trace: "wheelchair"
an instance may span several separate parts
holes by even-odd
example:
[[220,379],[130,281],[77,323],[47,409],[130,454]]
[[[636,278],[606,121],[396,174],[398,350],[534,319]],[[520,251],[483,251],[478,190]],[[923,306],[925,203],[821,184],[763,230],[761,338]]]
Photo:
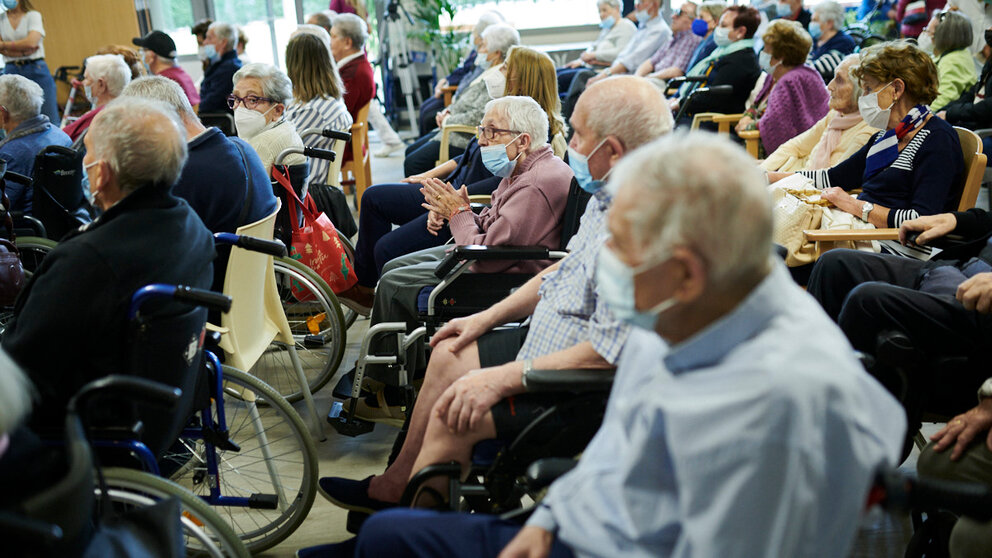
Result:
[[[130,545],[112,546],[127,536],[161,542],[163,526],[158,522],[149,530],[149,520],[173,521],[182,529],[183,543],[188,553],[216,557],[249,557],[247,550],[227,523],[202,500],[176,484],[144,472],[95,467],[94,458],[83,421],[98,398],[113,395],[167,408],[176,404],[181,397],[178,389],[140,378],[124,376],[110,376],[88,383],[71,399],[67,409],[64,446],[50,450],[65,455],[65,474],[43,491],[29,496],[12,509],[0,511],[0,534],[5,542],[5,555],[57,557],[81,555],[84,548],[116,551],[113,556],[146,556],[144,550],[136,554],[129,553]],[[128,515],[140,514],[142,521],[127,522]]]

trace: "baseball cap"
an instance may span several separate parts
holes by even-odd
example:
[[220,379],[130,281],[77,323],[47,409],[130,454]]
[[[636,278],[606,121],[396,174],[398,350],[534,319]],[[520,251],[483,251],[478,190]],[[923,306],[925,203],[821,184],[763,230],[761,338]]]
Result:
[[175,43],[171,37],[162,31],[154,30],[143,37],[132,38],[133,44],[147,49],[162,57],[171,59],[176,58],[177,55]]

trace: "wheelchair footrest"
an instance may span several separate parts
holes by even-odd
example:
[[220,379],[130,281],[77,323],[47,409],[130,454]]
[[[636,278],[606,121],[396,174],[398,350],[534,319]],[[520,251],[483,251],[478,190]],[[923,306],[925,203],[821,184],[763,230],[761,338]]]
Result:
[[332,405],[327,417],[327,422],[339,433],[347,436],[354,437],[362,435],[372,431],[376,424],[373,422],[349,416],[344,410],[342,402],[334,402]]
[[278,497],[274,494],[251,494],[249,497],[249,509],[259,509],[274,510],[278,508]]

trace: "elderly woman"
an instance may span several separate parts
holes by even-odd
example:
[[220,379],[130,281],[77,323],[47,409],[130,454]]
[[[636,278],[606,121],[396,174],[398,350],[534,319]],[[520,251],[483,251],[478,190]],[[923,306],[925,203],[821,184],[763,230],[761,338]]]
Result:
[[973,33],[970,22],[967,17],[959,12],[939,12],[920,36],[921,49],[926,41],[923,37],[933,36],[933,51],[938,73],[938,95],[931,105],[935,111],[939,111],[952,102],[958,99],[965,91],[976,83],[978,79],[970,49]]
[[751,107],[747,109],[736,127],[737,132],[756,129],[761,132],[762,145],[766,153],[772,153],[782,144],[808,129],[827,114],[829,94],[819,73],[805,63],[812,42],[809,35],[798,22],[780,19],[772,22],[763,35],[764,46],[759,58],[762,69],[768,74]]
[[[341,131],[349,131],[353,121],[342,99],[343,85],[329,49],[330,37],[320,28],[315,28],[326,36],[326,42],[311,33],[300,33],[291,39],[286,50],[287,74],[293,85],[293,99],[286,110],[286,118],[296,126],[298,132],[310,128],[329,128]],[[327,184],[330,162],[322,159],[315,159],[309,181]],[[334,140],[321,136],[307,141],[314,147],[329,149],[333,148]]]
[[622,16],[621,11],[622,6],[620,0],[599,0],[597,4],[600,20],[600,33],[590,46],[583,52],[578,59],[573,60],[557,71],[558,87],[560,91],[568,91],[575,74],[583,69],[607,67],[612,64],[616,57],[632,38],[637,29],[632,21]]
[[815,43],[808,60],[821,75],[824,82],[829,83],[834,75],[835,69],[844,57],[853,53],[856,45],[854,40],[842,30],[845,19],[845,12],[842,6],[832,0],[828,0],[817,4],[814,8],[808,31]]
[[[946,105],[937,115],[953,125],[960,126],[973,130],[992,127],[992,72],[992,56],[989,56],[984,64],[979,81],[975,85],[968,89],[956,100]],[[992,27],[983,34],[983,41],[986,45],[987,52],[992,50]],[[992,153],[992,138],[986,137],[983,141],[984,153]],[[988,165],[992,165],[991,159]]]
[[[472,82],[453,104],[437,114],[436,121],[439,126],[459,124],[475,125],[482,117],[486,103],[491,97],[486,82],[497,74],[505,59],[510,47],[520,43],[520,34],[507,24],[496,24],[487,28],[482,35],[483,44],[479,52],[476,64],[484,68],[484,72]],[[427,171],[434,167],[440,152],[440,132],[433,134],[425,135],[406,148],[406,157],[404,161],[404,173],[408,176],[419,174]],[[455,134],[450,137],[449,152],[452,156],[461,154],[468,145],[469,139]]]
[[107,103],[118,97],[131,79],[132,71],[123,56],[115,54],[102,54],[89,57],[85,62],[84,78],[82,84],[86,98],[93,108],[62,130],[75,142],[83,136],[93,119]]
[[691,69],[701,60],[709,56],[717,47],[714,35],[714,31],[719,24],[723,12],[726,7],[724,2],[717,0],[710,0],[701,4],[698,10],[697,19],[693,21],[691,29],[696,34],[704,38],[690,56],[687,68]]
[[[70,146],[72,142],[66,134],[50,122],[47,116],[41,113],[44,101],[44,93],[42,88],[34,82],[20,75],[10,74],[0,76],[0,125],[7,135],[0,143],[0,157],[6,164],[6,170],[33,177],[34,160],[37,154],[49,145]],[[9,210],[31,213],[33,188],[14,181],[6,181],[5,191],[10,203]]]
[[[274,66],[260,63],[252,63],[244,66],[233,75],[234,88],[228,99],[228,106],[233,109],[238,136],[246,141],[255,149],[268,173],[280,151],[290,147],[303,147],[302,141],[294,125],[285,118],[286,105],[292,97],[292,83],[286,74]],[[288,165],[304,164],[307,158],[300,154],[293,154],[282,162]]]
[[858,109],[858,100],[862,92],[858,81],[850,76],[850,70],[859,63],[858,55],[849,55],[836,67],[833,78],[827,87],[830,94],[829,111],[826,116],[805,132],[783,144],[761,163],[761,168],[767,171],[778,171],[789,172],[830,168],[848,158],[861,148],[879,130],[869,126],[862,118]]
[[[871,141],[846,160],[826,170],[801,171],[838,210],[849,213],[876,227],[898,227],[906,220],[955,210],[960,196],[964,165],[961,145],[953,128],[940,118],[935,118],[928,107],[937,94],[937,70],[930,56],[906,40],[874,45],[860,53],[861,63],[850,71],[860,81],[864,93],[859,100],[860,113],[867,124],[885,130],[874,135]],[[769,173],[769,181],[773,183],[790,173]],[[850,196],[846,190],[863,189],[857,197]]]

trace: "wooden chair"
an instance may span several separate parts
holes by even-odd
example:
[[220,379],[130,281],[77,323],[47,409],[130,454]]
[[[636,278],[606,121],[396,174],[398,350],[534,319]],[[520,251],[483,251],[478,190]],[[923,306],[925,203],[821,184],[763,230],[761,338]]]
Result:
[[476,126],[462,125],[446,125],[441,128],[441,134],[439,158],[435,165],[440,165],[446,162],[450,159],[449,150],[450,138],[452,133],[476,134],[477,130]]
[[[737,124],[744,114],[728,114],[707,112],[694,115],[691,129],[698,129],[700,124],[704,122],[712,122],[717,124],[718,128],[717,133],[722,134],[729,135],[732,126]],[[752,130],[739,133],[738,136],[745,141],[745,147],[748,153],[757,160],[759,153],[760,131],[756,130]]]
[[361,204],[361,197],[365,190],[371,186],[371,169],[370,165],[371,151],[368,138],[368,116],[371,104],[367,104],[359,110],[357,117],[350,130],[351,136],[352,159],[342,165],[341,170],[342,179],[341,186],[354,185],[356,209],[360,210]]
[[445,107],[450,106],[453,100],[453,97],[459,86],[449,85],[442,88],[444,104]]
[[343,159],[342,155],[348,143],[343,140],[334,140],[331,148],[337,155],[334,160],[330,162],[326,178],[326,184],[330,186],[341,187],[341,174]]
[[[960,127],[954,127],[959,137],[963,153],[965,166],[964,180],[961,196],[958,204],[957,211],[964,211],[975,206],[986,166],[987,157],[982,151],[982,144],[978,135],[971,131]],[[805,230],[804,235],[807,241],[816,242],[818,252],[820,249],[820,243],[831,242],[866,241],[877,240],[899,240],[898,228],[884,228],[880,229],[856,230]]]

